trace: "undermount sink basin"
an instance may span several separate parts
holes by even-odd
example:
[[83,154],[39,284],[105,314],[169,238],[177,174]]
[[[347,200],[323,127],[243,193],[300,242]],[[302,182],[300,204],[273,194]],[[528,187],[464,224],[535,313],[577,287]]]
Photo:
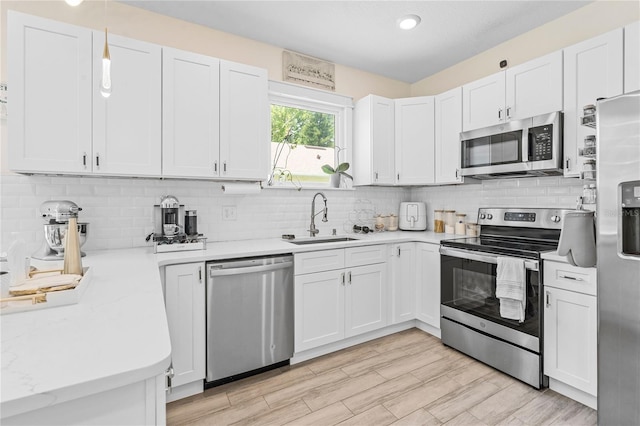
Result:
[[319,238],[300,240],[289,240],[290,243],[298,245],[318,244],[323,243],[342,242],[358,240],[357,238],[345,237],[336,237],[332,238]]

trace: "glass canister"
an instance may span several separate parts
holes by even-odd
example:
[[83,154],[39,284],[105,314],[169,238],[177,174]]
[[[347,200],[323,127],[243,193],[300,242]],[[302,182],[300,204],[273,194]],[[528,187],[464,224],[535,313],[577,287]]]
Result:
[[466,233],[466,228],[465,224],[466,214],[462,213],[456,213],[455,234],[458,235],[465,235]]
[[466,226],[466,234],[467,236],[476,237],[479,235],[479,225],[476,223],[467,223]]
[[455,225],[456,221],[455,210],[446,210],[444,211],[445,215],[445,233],[450,234],[454,234],[455,232]]
[[379,214],[380,215],[377,215],[375,219],[375,223],[374,227],[376,231],[381,232],[379,231],[384,231],[385,227],[385,217]]
[[444,210],[439,209],[441,210],[434,210],[434,232],[439,233],[444,233]]
[[388,227],[388,231],[397,231],[398,229],[398,215],[397,217],[394,213],[390,214],[388,218],[389,222]]

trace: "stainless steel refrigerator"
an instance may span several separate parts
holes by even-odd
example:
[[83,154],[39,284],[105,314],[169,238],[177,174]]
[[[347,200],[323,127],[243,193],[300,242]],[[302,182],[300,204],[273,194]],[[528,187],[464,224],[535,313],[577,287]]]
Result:
[[597,102],[597,158],[597,250],[598,304],[598,424],[603,425],[640,425],[640,91]]

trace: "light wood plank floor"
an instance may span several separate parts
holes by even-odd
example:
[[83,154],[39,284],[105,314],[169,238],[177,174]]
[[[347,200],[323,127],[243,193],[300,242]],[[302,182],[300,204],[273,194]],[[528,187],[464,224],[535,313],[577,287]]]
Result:
[[441,344],[440,340],[417,329],[410,329],[299,364],[275,370],[208,390],[204,393],[167,404],[167,424],[172,425],[196,424],[201,425],[411,425],[596,425],[596,411],[550,390],[539,391]]

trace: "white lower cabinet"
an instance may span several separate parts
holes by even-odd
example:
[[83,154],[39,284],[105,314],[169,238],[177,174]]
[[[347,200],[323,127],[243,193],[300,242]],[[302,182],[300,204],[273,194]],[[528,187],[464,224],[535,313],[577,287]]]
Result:
[[[381,328],[387,325],[387,282],[386,245],[358,247],[295,254],[295,352],[297,353],[363,333]],[[318,272],[318,264],[326,263],[326,259],[334,259],[327,264],[334,265],[335,269]],[[335,259],[344,259],[337,263]]]
[[415,256],[417,269],[416,274],[416,285],[417,303],[416,318],[421,321],[439,330],[440,328],[440,261],[439,244],[423,243],[416,243],[416,254]]
[[205,358],[206,352],[205,339],[205,262],[172,265],[165,267],[165,301],[172,351],[173,376],[170,387],[174,388],[190,383],[199,382],[202,392],[202,381],[205,376]]
[[[544,270],[545,307],[544,314],[544,374],[550,377],[550,387],[575,399],[590,406],[594,406],[597,393],[597,316],[596,275],[595,268],[578,268],[568,264],[544,261]],[[580,392],[573,392],[574,388]]]
[[393,324],[415,319],[416,315],[416,243],[406,243],[392,244],[390,252],[390,291],[391,311],[390,322]]

